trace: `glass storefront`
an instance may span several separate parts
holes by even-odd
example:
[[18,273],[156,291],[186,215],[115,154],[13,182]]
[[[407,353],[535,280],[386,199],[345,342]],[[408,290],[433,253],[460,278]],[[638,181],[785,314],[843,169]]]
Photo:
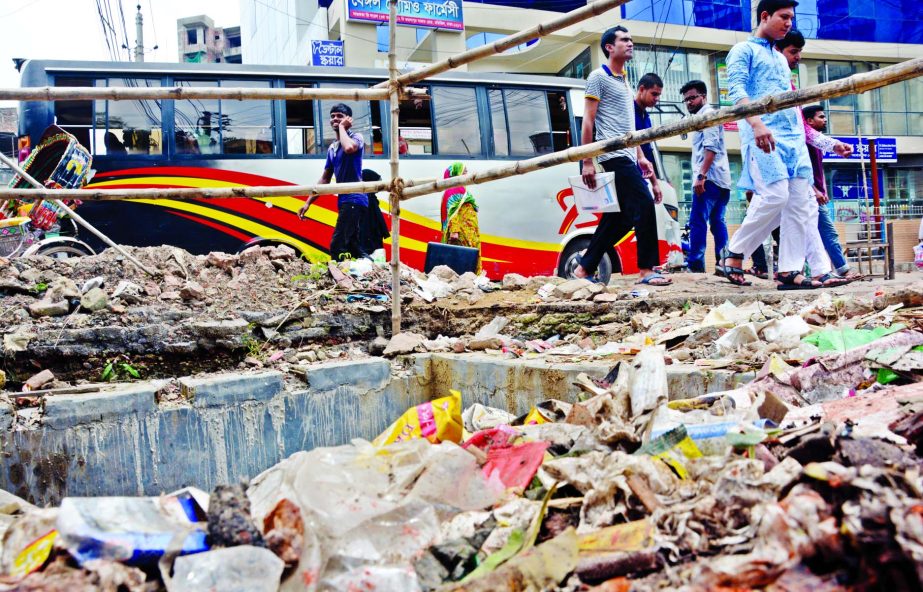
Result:
[[[859,95],[849,95],[822,102],[828,115],[830,133],[838,135],[858,135],[861,129],[862,135],[902,136],[907,135],[923,135],[923,83],[918,78],[867,92]],[[881,64],[853,61],[804,60],[801,65],[800,77],[802,87],[845,78],[854,74],[872,71],[886,64]]]
[[635,0],[622,7],[622,17],[628,19],[692,26],[741,31],[751,31],[750,0],[679,0],[666,2],[662,0]]
[[796,12],[796,27],[810,38],[835,40],[918,44],[923,43],[923,3],[917,0],[800,0]]

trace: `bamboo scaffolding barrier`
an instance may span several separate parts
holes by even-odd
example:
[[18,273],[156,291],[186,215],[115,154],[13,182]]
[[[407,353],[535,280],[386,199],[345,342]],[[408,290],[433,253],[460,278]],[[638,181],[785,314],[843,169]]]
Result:
[[[404,179],[402,200],[444,191],[450,188],[483,183],[597,156],[605,153],[699,130],[732,121],[850,94],[857,94],[917,77],[923,76],[923,57],[911,60],[866,73],[856,74],[847,78],[773,96],[766,97],[748,104],[722,108],[709,114],[692,116],[663,125],[627,134],[620,138],[596,142],[482,171],[445,179]],[[13,198],[25,200],[44,199],[80,199],[84,201],[130,199],[198,199],[251,198],[281,196],[386,191],[393,187],[393,181],[317,185],[258,187],[174,189],[66,190],[0,189],[0,198]],[[392,135],[396,132],[398,126],[393,126]]]
[[620,138],[600,141],[482,171],[421,184],[409,179],[405,182],[404,200],[461,186],[474,185],[597,156],[605,153],[699,130],[732,121],[851,94],[857,94],[917,77],[923,75],[923,57],[910,60],[867,73],[856,74],[846,78],[772,96],[768,96],[748,104],[726,107],[711,113],[689,117],[667,124],[629,133]]
[[402,315],[401,305],[400,234],[400,203],[402,196],[402,184],[399,174],[399,132],[400,86],[397,80],[398,75],[396,53],[396,28],[397,0],[389,0],[389,51],[388,55],[389,71],[389,88],[391,121],[390,122],[390,152],[389,156],[391,177],[391,188],[389,199],[392,224],[391,231],[391,250],[392,292],[391,296],[392,306],[392,335],[400,334]]
[[[402,86],[415,83],[431,76],[447,71],[483,58],[502,53],[507,50],[537,38],[548,36],[565,28],[601,14],[627,3],[630,0],[598,0],[580,8],[572,11],[552,20],[508,36],[486,45],[466,51],[431,65],[426,66],[402,75],[398,76],[397,81]],[[378,83],[375,88],[386,87],[389,83]]]
[[[387,88],[345,89],[313,88],[246,88],[222,87],[218,88],[200,87],[100,87],[85,88],[66,87],[26,87],[11,89],[0,89],[0,100],[33,101],[108,100],[118,101],[141,100],[225,99],[234,100],[303,100],[326,99],[349,101],[374,100],[389,100],[390,92]],[[411,96],[426,96],[426,90],[417,88],[402,88],[401,93]]]

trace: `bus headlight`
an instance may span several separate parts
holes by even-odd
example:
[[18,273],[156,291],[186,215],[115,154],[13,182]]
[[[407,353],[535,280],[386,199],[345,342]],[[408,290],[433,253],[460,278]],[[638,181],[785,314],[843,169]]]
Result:
[[678,221],[678,208],[674,206],[663,204],[666,210],[669,215],[674,221]]

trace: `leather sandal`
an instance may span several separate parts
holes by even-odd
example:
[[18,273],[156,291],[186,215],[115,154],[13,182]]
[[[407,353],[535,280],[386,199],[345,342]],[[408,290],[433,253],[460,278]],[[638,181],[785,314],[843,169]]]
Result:
[[745,279],[744,271],[739,267],[730,266],[726,263],[728,259],[734,259],[743,260],[743,255],[732,253],[726,247],[722,252],[722,256],[720,266],[725,278],[731,283],[737,286],[743,287],[753,285],[750,281]]
[[852,280],[843,277],[833,273],[829,272],[815,280],[821,282],[823,288],[840,287],[849,284]]
[[791,272],[789,273],[778,273],[776,277],[779,284],[776,289],[780,291],[801,290],[809,290],[821,288],[823,284],[815,284],[814,280],[804,276],[799,280],[795,280],[801,274],[797,272]]

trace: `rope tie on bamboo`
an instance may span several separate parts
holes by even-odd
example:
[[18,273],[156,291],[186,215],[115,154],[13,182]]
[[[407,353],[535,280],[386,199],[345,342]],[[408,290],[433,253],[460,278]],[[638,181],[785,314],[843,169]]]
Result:
[[405,188],[405,180],[401,177],[396,177],[391,184],[391,193],[397,196],[399,201],[403,193]]

